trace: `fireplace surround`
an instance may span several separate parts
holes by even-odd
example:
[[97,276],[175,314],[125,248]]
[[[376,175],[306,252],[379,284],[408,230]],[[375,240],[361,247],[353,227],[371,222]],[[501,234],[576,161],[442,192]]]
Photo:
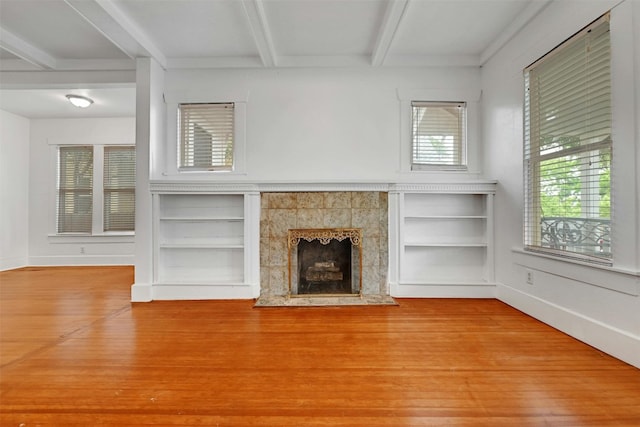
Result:
[[320,191],[316,192],[261,192],[260,239],[260,297],[282,296],[287,298],[290,294],[289,277],[289,249],[288,236],[290,230],[309,229],[320,230],[359,229],[361,233],[359,237],[361,251],[357,251],[360,257],[357,261],[358,285],[358,293],[365,295],[389,295],[387,276],[388,264],[388,193],[377,191]]

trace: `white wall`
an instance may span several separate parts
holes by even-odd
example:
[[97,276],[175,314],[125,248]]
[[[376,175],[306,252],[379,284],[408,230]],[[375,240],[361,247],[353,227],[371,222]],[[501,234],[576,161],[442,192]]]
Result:
[[[482,76],[483,98],[483,139],[485,143],[485,173],[499,182],[496,204],[496,278],[499,283],[497,294],[498,298],[584,341],[640,367],[640,266],[638,173],[640,149],[639,115],[640,85],[638,81],[640,58],[640,2],[627,0],[612,10],[611,20],[614,140],[613,178],[616,189],[614,193],[614,268],[599,268],[553,260],[522,252],[523,170],[522,152],[523,144],[523,68],[528,65],[615,5],[616,1],[567,1],[551,3],[483,67]],[[525,284],[526,271],[533,272],[534,285]]]
[[134,236],[56,236],[56,144],[135,144],[135,118],[108,118],[103,119],[32,119],[30,136],[31,152],[29,159],[30,169],[29,196],[29,265],[88,265],[111,264],[134,264]]
[[28,220],[29,162],[29,119],[0,110],[0,237],[0,270],[12,269],[28,265]]
[[[479,68],[414,68],[382,69],[374,68],[322,69],[288,69],[167,71],[165,79],[165,92],[168,105],[168,125],[166,150],[152,168],[153,179],[199,179],[296,182],[307,181],[421,181],[434,179],[434,173],[402,173],[400,164],[401,144],[410,145],[410,133],[400,131],[411,124],[401,122],[401,103],[399,96],[418,98],[436,97],[440,100],[462,101],[461,96],[470,96],[469,139],[470,170],[478,173],[480,168],[480,149],[478,115],[480,72]],[[246,160],[243,174],[176,174],[175,107],[179,102],[221,102],[238,100],[246,110]]]

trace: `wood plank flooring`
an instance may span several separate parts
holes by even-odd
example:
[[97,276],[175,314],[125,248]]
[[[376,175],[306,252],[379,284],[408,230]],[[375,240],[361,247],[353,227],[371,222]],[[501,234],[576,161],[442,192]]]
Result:
[[253,308],[253,301],[208,301],[128,303],[133,274],[131,267],[64,267],[55,268],[27,268],[0,273],[0,426],[196,425],[221,426],[640,426],[640,371],[567,336],[495,300],[399,299],[399,306],[377,306],[326,308]]

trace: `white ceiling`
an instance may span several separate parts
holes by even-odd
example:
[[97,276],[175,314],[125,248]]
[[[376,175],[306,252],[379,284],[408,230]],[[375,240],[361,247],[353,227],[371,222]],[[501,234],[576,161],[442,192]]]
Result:
[[[354,66],[365,67],[461,65],[480,66],[552,0],[0,0],[0,72],[74,72],[104,70],[134,70],[136,57],[153,57],[166,69],[232,67],[267,67]],[[123,116],[135,111],[134,88],[79,87],[73,84],[56,84],[41,93],[30,87],[9,88],[0,80],[0,108],[28,117],[65,117],[76,114]],[[95,106],[83,111],[62,108],[59,103],[71,91],[87,94],[96,100]],[[121,110],[106,107],[118,102],[132,102]]]

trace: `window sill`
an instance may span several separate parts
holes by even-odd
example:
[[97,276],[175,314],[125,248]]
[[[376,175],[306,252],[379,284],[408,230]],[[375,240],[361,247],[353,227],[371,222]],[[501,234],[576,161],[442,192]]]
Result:
[[636,271],[617,267],[589,263],[578,260],[561,258],[537,252],[527,251],[520,247],[512,248],[514,263],[523,267],[581,282],[591,285],[634,296],[640,296],[640,271]]
[[76,234],[49,234],[48,239],[49,243],[56,244],[91,243],[134,243],[135,237],[135,232],[114,232],[112,233],[107,233],[98,235]]

